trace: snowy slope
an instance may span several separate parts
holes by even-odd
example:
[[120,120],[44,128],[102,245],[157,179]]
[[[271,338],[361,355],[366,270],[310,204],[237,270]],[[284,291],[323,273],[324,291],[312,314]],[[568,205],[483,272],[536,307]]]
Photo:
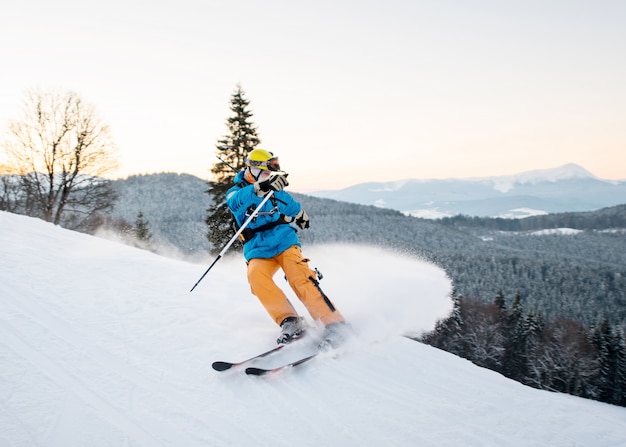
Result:
[[[193,294],[188,291],[206,267],[168,259],[122,245],[57,228],[41,221],[0,211],[0,446],[367,446],[626,446],[626,409],[528,388],[446,353],[401,337],[403,333],[428,329],[449,310],[449,281],[441,270],[429,264],[371,248],[347,246],[304,248],[325,275],[322,286],[353,324],[356,338],[335,356],[326,355],[298,368],[265,378],[246,377],[241,371],[218,373],[211,370],[211,361],[244,358],[272,345],[277,330],[247,289],[244,264],[238,256],[222,259]],[[281,356],[296,355],[299,345],[292,345]]]

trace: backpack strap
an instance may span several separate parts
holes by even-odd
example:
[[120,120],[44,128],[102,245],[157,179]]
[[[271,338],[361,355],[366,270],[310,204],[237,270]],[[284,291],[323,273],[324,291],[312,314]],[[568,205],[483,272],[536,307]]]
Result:
[[[289,224],[290,222],[285,215],[280,214],[278,219],[255,228],[246,227],[239,236],[240,241],[244,244],[251,240],[257,233],[270,230],[282,224]],[[272,213],[278,210],[277,202],[284,204],[287,203],[273,196],[271,196],[270,201],[274,207],[274,211]],[[235,232],[239,229],[236,219],[233,217],[232,225]],[[241,182],[234,185],[242,188],[250,184],[246,182]]]
[[256,234],[261,232],[270,230],[280,225],[290,223],[285,215],[280,214],[278,219],[255,228],[246,227],[240,235],[240,238],[243,244],[244,244],[251,240]]

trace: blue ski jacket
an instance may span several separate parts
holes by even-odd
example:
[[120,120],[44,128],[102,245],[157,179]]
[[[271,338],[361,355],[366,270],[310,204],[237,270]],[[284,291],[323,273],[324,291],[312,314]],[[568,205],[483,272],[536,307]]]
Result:
[[[294,245],[301,246],[296,229],[288,224],[280,224],[270,229],[258,232],[244,244],[244,256],[247,261],[254,258],[272,258]],[[236,176],[234,180],[235,185],[226,192],[226,203],[233,214],[239,227],[243,224],[256,207],[262,202],[263,198],[256,195],[253,185],[247,182],[244,175],[245,171],[241,171]],[[247,227],[253,230],[269,223],[277,221],[284,216],[292,218],[301,211],[301,205],[288,193],[283,190],[274,193]]]

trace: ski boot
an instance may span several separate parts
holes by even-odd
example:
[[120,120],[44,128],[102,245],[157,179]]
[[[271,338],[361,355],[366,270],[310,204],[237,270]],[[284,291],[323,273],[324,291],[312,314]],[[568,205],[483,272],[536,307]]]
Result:
[[304,334],[303,319],[299,317],[289,317],[284,319],[280,325],[281,329],[281,333],[277,340],[277,344],[285,344],[291,342],[291,341],[300,337]]
[[318,345],[318,349],[323,352],[326,352],[332,349],[335,349],[339,346],[344,343],[348,336],[349,326],[344,322],[339,322],[337,323],[331,323],[325,326],[324,332],[322,336],[322,341]]

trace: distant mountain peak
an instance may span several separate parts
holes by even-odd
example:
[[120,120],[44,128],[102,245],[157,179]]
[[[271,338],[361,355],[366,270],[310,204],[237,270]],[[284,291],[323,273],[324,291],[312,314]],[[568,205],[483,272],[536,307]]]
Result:
[[577,164],[569,163],[555,168],[534,170],[511,175],[500,176],[426,180],[410,179],[393,182],[369,182],[351,186],[342,190],[317,192],[310,195],[361,204],[389,208],[415,216],[434,218],[453,215],[522,217],[543,213],[589,211],[626,203],[626,181],[610,181],[599,178]]
[[554,182],[564,180],[573,179],[596,178],[593,174],[584,168],[574,163],[569,163],[556,168],[543,169],[528,171],[518,174],[510,176],[504,176],[491,178],[494,182],[494,188],[499,191],[506,192],[512,189],[515,184],[535,184],[545,182]]
[[597,178],[593,174],[584,168],[574,163],[569,163],[562,166],[555,168],[529,171],[518,175],[519,182],[522,183],[542,181],[554,181],[577,178]]

